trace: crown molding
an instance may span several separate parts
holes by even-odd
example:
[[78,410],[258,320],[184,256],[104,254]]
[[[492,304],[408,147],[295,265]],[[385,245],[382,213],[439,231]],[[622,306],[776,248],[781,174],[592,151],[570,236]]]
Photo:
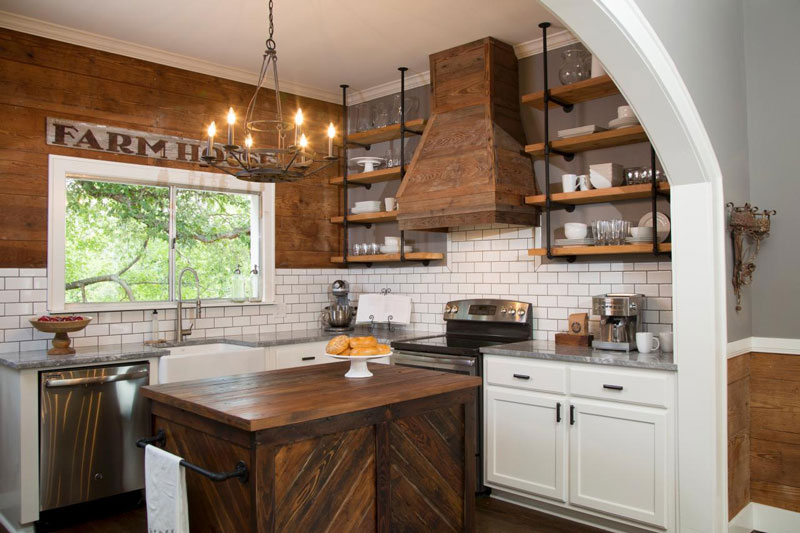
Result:
[[[0,27],[64,42],[208,75],[253,85],[258,73],[246,70],[162,50],[69,27],[5,11],[0,11]],[[286,80],[281,80],[281,90],[288,93],[333,103],[341,103],[341,96],[338,91],[330,91]],[[348,104],[353,105],[400,92],[400,80],[393,81],[360,90],[352,90],[348,96]],[[514,45],[515,56],[520,59],[542,53],[542,37]],[[580,42],[567,30],[561,30],[548,35],[548,47],[554,49]],[[424,71],[406,77],[406,90],[430,84],[430,71]]]
[[[160,64],[252,85],[257,78],[258,72],[250,71],[162,50],[135,43],[80,30],[0,10],[0,27],[29,34]],[[301,96],[333,103],[341,103],[341,98],[338,92],[324,90],[294,82],[281,80],[281,91]]]
[[[542,37],[514,45],[514,51],[517,59],[521,59],[541,54],[543,50],[543,46]],[[578,43],[581,41],[565,29],[548,35],[548,49],[555,49]]]

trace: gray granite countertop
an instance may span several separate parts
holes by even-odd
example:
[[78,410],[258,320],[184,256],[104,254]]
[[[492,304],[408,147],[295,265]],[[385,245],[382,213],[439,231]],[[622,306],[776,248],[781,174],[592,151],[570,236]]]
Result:
[[[71,355],[51,356],[44,350],[0,354],[0,365],[18,370],[31,369],[38,369],[113,362],[136,359],[158,357],[169,355],[169,347],[201,344],[224,343],[256,347],[263,347],[329,340],[338,333],[324,332],[321,328],[267,334],[191,339],[181,343],[168,342],[153,346],[138,344],[127,344],[76,348],[76,353]],[[398,329],[391,331],[385,328],[370,332],[367,327],[357,327],[355,331],[347,333],[354,336],[373,335],[381,342],[386,343],[403,338],[408,338],[435,334],[430,332],[410,329]]]
[[673,371],[677,371],[677,366],[674,362],[672,353],[655,352],[648,354],[641,354],[637,351],[625,352],[602,350],[596,350],[590,347],[555,345],[555,343],[541,340],[533,340],[509,344],[486,347],[481,349],[482,353],[486,354],[581,363]]

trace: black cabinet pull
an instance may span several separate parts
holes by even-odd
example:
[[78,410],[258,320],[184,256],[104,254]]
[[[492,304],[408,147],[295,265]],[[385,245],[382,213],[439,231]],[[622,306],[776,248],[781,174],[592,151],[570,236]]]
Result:
[[559,423],[560,423],[562,418],[561,413],[561,403],[559,402],[557,402],[556,407],[556,422]]
[[570,407],[570,425],[574,425],[575,423],[575,407],[576,406],[572,405]]
[[605,389],[615,390],[619,390],[619,391],[623,390],[623,386],[618,385],[614,385],[604,384],[603,387]]
[[315,356],[309,356],[305,357],[302,357],[302,361],[304,361],[315,360]]
[[530,376],[529,375],[525,375],[519,374],[514,373],[512,377],[525,380],[529,380],[530,378]]

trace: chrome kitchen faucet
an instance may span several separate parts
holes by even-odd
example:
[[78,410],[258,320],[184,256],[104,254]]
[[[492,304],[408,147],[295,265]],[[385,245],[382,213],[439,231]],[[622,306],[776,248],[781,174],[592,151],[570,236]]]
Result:
[[[184,341],[186,337],[190,335],[197,319],[201,317],[201,301],[199,296],[200,290],[199,276],[195,269],[190,267],[186,267],[179,272],[178,281],[177,308],[176,328],[176,334],[175,338],[176,342]],[[196,293],[195,304],[196,302],[196,310],[194,319],[188,329],[183,329],[183,315],[182,282],[183,276],[187,271],[192,273],[195,279]]]

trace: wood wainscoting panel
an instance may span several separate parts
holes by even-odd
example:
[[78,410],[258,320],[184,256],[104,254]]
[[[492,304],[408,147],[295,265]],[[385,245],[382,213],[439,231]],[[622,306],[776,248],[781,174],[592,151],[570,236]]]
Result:
[[376,530],[376,477],[375,454],[376,440],[374,426],[368,426],[349,431],[331,434],[291,443],[277,448],[275,458],[275,531],[282,532],[307,531],[333,531],[364,532]]
[[729,519],[734,518],[751,500],[750,473],[750,386],[749,353],[728,359],[728,383],[727,387],[728,401],[728,487]]
[[454,406],[394,420],[389,427],[391,488],[390,495],[391,506],[390,531],[422,531],[457,532],[465,529],[463,507],[465,484],[464,479],[465,449],[463,440],[465,419],[463,406]]
[[751,388],[751,448],[750,452],[752,501],[793,511],[800,512],[800,356],[793,355],[762,353],[752,353],[750,357]]
[[[48,116],[202,140],[206,126],[213,120],[221,123],[229,106],[233,105],[241,116],[255,88],[251,85],[188,71],[0,28],[0,120],[4,125],[0,139],[0,203],[13,209],[0,209],[6,216],[0,220],[0,267],[46,267],[48,154],[52,154],[194,170],[212,170],[195,164],[167,161],[112,152],[99,152],[47,145],[45,139],[45,121]],[[331,268],[330,257],[339,253],[340,228],[329,223],[330,217],[339,213],[341,190],[328,181],[340,173],[340,165],[333,165],[308,180],[276,186],[276,233],[282,237],[275,242],[275,265],[280,268]],[[341,132],[341,105],[281,93],[282,108],[290,113],[299,106],[304,110],[306,131],[312,146],[326,146],[325,130],[331,120]],[[274,100],[266,96],[259,99],[259,108],[265,111],[275,107]],[[219,179],[236,179],[221,173]]]

